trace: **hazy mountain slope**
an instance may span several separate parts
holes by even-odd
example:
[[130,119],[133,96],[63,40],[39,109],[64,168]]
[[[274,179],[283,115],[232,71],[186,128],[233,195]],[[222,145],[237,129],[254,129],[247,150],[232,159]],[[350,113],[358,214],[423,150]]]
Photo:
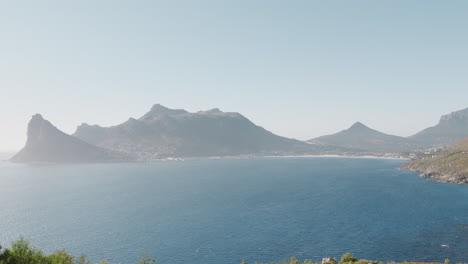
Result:
[[464,184],[468,184],[468,137],[452,146],[447,150],[432,157],[419,160],[412,161],[403,165],[401,168],[409,170],[422,172],[421,176],[430,178],[438,181]]
[[190,113],[184,110],[173,110],[157,104],[147,113],[138,119],[131,118],[127,121],[117,126],[109,127],[91,126],[86,124],[80,125],[73,135],[91,144],[102,147],[137,154],[141,160],[149,160],[167,157],[189,157],[212,156],[246,155],[250,154],[259,155],[318,153],[326,147],[311,145],[301,141],[278,136],[256,125],[239,113],[223,112],[218,109]]
[[439,123],[435,126],[427,128],[416,134],[407,138],[429,147],[434,146],[447,146],[453,144],[458,141],[468,136],[468,108],[448,114],[441,117]]
[[335,134],[322,136],[308,141],[312,142],[333,145],[342,147],[359,149],[363,151],[382,153],[398,153],[414,149],[417,146],[409,140],[402,137],[385,134],[370,128],[359,122],[357,122],[348,129],[342,131]]
[[66,134],[59,130],[48,121],[43,119],[40,114],[36,114],[32,118],[28,125],[27,136],[27,141],[25,147],[12,157],[11,161],[16,162],[101,162],[120,161],[127,160],[128,158],[110,151],[102,149],[84,142],[79,139]]
[[10,158],[14,156],[15,152],[7,151],[0,151],[0,162],[2,161],[6,161],[10,159]]

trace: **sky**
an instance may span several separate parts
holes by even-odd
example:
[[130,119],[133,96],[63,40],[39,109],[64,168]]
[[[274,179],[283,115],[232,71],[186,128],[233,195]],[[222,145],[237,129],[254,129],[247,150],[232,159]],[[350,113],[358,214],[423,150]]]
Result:
[[156,103],[172,108],[183,108],[189,111],[205,110],[217,107],[224,111],[239,112],[257,124],[281,136],[308,139],[342,130],[359,121],[377,130],[394,135],[408,136],[437,123],[441,115],[468,107],[468,1],[392,0],[292,1],[258,0],[139,1],[99,0],[16,1],[0,0],[0,150],[18,150],[25,144],[27,124],[33,114],[40,113],[65,133],[71,133],[83,122],[105,126],[116,125],[132,117],[140,117]]

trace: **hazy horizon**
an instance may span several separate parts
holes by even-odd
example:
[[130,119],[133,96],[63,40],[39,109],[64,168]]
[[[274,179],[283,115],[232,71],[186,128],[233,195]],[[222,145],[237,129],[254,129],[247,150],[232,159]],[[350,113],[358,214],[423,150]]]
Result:
[[45,4],[33,1],[17,1],[0,4],[0,29],[2,33],[0,69],[2,73],[0,80],[1,130],[0,151],[16,151],[24,146],[27,124],[33,114],[40,113],[65,133],[72,133],[81,122],[109,126],[121,123],[131,117],[140,117],[156,103],[172,108],[182,108],[192,112],[214,108],[242,114],[258,125],[278,135],[305,140],[340,131],[359,121],[372,128],[391,135],[408,136],[437,123],[441,115],[467,108],[468,37],[466,33],[468,2],[408,1],[377,2],[373,1],[340,2],[336,1],[297,1],[285,3],[278,1],[237,1],[163,2],[85,1],[75,2],[49,1]]

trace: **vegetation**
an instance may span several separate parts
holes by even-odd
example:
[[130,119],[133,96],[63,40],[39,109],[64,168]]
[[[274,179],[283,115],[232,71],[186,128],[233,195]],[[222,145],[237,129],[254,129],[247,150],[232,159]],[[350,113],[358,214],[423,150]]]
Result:
[[[12,244],[10,249],[4,249],[3,251],[0,245],[0,264],[93,264],[84,255],[77,258],[74,257],[64,250],[60,250],[48,255],[44,254],[41,250],[31,246],[28,241],[22,238]],[[155,264],[155,259],[144,254],[135,264]],[[98,264],[109,264],[109,261],[103,260]]]
[[[29,242],[21,238],[21,239],[13,243],[10,249],[4,249],[3,251],[0,245],[0,264],[93,264],[84,255],[77,258],[74,257],[64,250],[60,250],[48,255],[44,254],[41,250],[31,246]],[[305,260],[301,262],[294,257],[292,257],[287,261],[278,262],[277,264],[384,264],[383,262],[366,260],[360,260],[350,253],[344,254],[339,262],[332,258],[326,258],[321,262],[315,262],[311,260]],[[154,264],[156,259],[147,255],[143,255],[140,259],[135,262],[135,264]],[[423,262],[408,262],[398,263],[392,262],[386,264],[443,264],[436,262],[429,263]],[[451,264],[450,259],[445,259],[444,264]],[[109,264],[107,260],[103,260],[98,264]],[[249,264],[244,259],[240,264]],[[262,264],[264,263],[255,262],[255,264]]]
[[435,154],[430,157],[415,160],[403,165],[401,169],[405,169],[422,172],[421,176],[433,179],[434,180],[442,182],[447,182],[463,184],[468,184],[468,138],[465,138],[445,151]]

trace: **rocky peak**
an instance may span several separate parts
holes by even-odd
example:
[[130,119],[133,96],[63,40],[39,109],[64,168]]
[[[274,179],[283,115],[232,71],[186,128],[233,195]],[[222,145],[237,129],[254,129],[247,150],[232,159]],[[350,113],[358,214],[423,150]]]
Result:
[[441,123],[445,122],[449,122],[453,120],[467,120],[468,122],[468,108],[465,108],[465,109],[453,112],[449,114],[445,115],[442,116],[440,120]]
[[357,122],[353,124],[348,130],[358,130],[356,131],[363,130],[369,130],[370,128],[365,125],[364,124],[360,122]]
[[156,119],[162,116],[169,115],[184,114],[189,113],[185,110],[181,109],[171,109],[164,106],[160,104],[156,104],[150,109],[151,110],[139,119],[139,120],[143,120],[147,121]]
[[209,110],[205,111],[207,112],[212,113],[222,113],[222,111],[218,108],[214,108]]
[[165,112],[169,110],[170,110],[170,109],[160,104],[154,104],[151,109],[150,112]]
[[87,123],[82,123],[82,124],[77,127],[81,127],[88,128],[96,127],[100,127],[100,126],[96,124],[92,125],[91,125]]
[[44,120],[44,119],[41,114],[38,113],[32,116],[32,120]]
[[54,128],[54,126],[49,122],[43,118],[41,114],[34,114],[28,125],[27,134],[27,143],[31,143],[37,140],[40,138],[44,130],[48,128]]
[[220,114],[225,113],[218,108],[214,108],[209,110],[204,111],[200,111],[197,113],[208,114]]

